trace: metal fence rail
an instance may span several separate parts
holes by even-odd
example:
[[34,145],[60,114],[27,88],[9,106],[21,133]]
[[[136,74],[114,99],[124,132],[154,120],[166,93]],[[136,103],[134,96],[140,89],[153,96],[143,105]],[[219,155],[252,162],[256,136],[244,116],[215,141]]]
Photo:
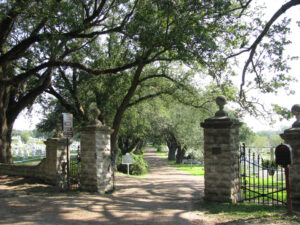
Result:
[[272,163],[267,164],[261,155],[252,152],[250,148],[247,149],[245,145],[242,145],[240,149],[240,178],[241,202],[247,202],[263,204],[272,205],[285,205],[287,201],[286,198],[286,189],[285,176],[284,169],[276,164]]
[[71,155],[70,158],[70,175],[69,173],[70,179],[70,189],[78,189],[80,186],[80,179],[81,163],[80,156],[79,154],[77,155]]

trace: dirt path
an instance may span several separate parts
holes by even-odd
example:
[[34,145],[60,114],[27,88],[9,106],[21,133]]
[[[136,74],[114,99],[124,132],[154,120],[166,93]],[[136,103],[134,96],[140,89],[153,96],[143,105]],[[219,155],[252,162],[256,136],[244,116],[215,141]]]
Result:
[[203,193],[203,178],[194,176],[181,172],[170,166],[163,160],[158,157],[151,149],[147,149],[146,154],[146,159],[150,166],[150,171],[147,177],[143,178],[134,178],[121,175],[117,177],[117,191],[110,195],[103,195],[87,193],[57,193],[52,186],[30,183],[30,180],[25,180],[28,184],[24,184],[24,179],[11,177],[2,176],[0,180],[0,224],[125,224],[192,224],[197,221],[197,224],[201,224],[195,213],[191,212],[193,202],[200,198]]

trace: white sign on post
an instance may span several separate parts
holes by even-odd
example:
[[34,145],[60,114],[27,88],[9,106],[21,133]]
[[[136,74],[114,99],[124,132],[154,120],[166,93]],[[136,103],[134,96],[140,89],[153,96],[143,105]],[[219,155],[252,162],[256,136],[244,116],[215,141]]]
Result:
[[125,154],[127,155],[122,155],[122,164],[127,164],[127,172],[129,176],[129,166],[130,164],[134,164],[134,159],[133,155],[132,155],[128,153]]
[[63,133],[65,137],[73,137],[73,115],[69,113],[63,113]]

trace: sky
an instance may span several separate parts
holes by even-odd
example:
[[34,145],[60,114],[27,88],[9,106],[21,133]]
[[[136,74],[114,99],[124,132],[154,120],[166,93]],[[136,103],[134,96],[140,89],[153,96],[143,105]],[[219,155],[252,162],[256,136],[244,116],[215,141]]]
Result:
[[[290,65],[291,67],[290,73],[299,78],[299,81],[294,83],[290,85],[291,89],[295,90],[295,95],[287,96],[285,92],[281,91],[276,95],[261,95],[260,99],[263,104],[270,105],[273,103],[286,107],[290,109],[294,104],[300,104],[300,60],[292,62]],[[288,38],[293,42],[287,49],[287,54],[294,56],[300,56],[300,27],[296,23],[296,19],[300,20],[300,5],[287,11],[288,17],[292,18],[291,27],[291,32]],[[255,131],[266,130],[278,130],[282,127],[290,127],[295,119],[292,119],[288,121],[284,121],[278,122],[271,126],[267,122],[262,119],[258,119],[252,116],[246,115],[244,121],[251,128]],[[31,115],[33,116],[26,115],[26,112],[22,112],[17,119],[14,125],[14,129],[26,130],[27,129],[34,129],[36,124],[42,119],[42,115],[38,113],[36,107],[35,107]],[[283,4],[284,0],[261,0],[258,2],[265,2],[267,8],[266,9],[265,19],[270,18],[279,8]]]
[[[291,109],[294,104],[300,104],[300,60],[290,62],[291,69],[290,74],[299,79],[299,81],[291,84],[289,89],[293,89],[296,92],[295,95],[287,95],[283,90],[276,95],[261,95],[260,98],[261,102],[267,105],[273,104],[277,104],[287,108]],[[289,38],[293,43],[286,49],[286,53],[292,56],[298,56],[300,59],[300,27],[295,23],[298,19],[300,22],[300,6],[292,8],[285,13],[282,17],[287,16],[292,19],[291,24],[291,32]],[[255,131],[266,130],[278,130],[282,127],[291,127],[291,126],[295,120],[294,118],[289,120],[279,121],[272,126],[262,119],[258,120],[256,118],[247,115],[244,121],[251,128]],[[263,0],[267,8],[265,18],[267,19],[271,17],[280,7],[284,1],[282,0]]]

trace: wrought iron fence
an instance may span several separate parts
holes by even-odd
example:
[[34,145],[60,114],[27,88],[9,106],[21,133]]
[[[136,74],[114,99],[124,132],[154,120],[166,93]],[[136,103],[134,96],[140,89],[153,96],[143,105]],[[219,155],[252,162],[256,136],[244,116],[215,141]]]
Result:
[[70,158],[70,172],[69,176],[70,182],[70,189],[78,189],[80,186],[80,179],[81,163],[80,154],[79,151],[77,155],[71,155]]
[[286,198],[286,186],[284,169],[276,164],[272,159],[272,157],[268,159],[264,159],[261,155],[256,153],[250,148],[248,148],[243,144],[240,148],[240,181],[241,201],[244,202],[258,203],[272,205],[285,205],[287,201]]

